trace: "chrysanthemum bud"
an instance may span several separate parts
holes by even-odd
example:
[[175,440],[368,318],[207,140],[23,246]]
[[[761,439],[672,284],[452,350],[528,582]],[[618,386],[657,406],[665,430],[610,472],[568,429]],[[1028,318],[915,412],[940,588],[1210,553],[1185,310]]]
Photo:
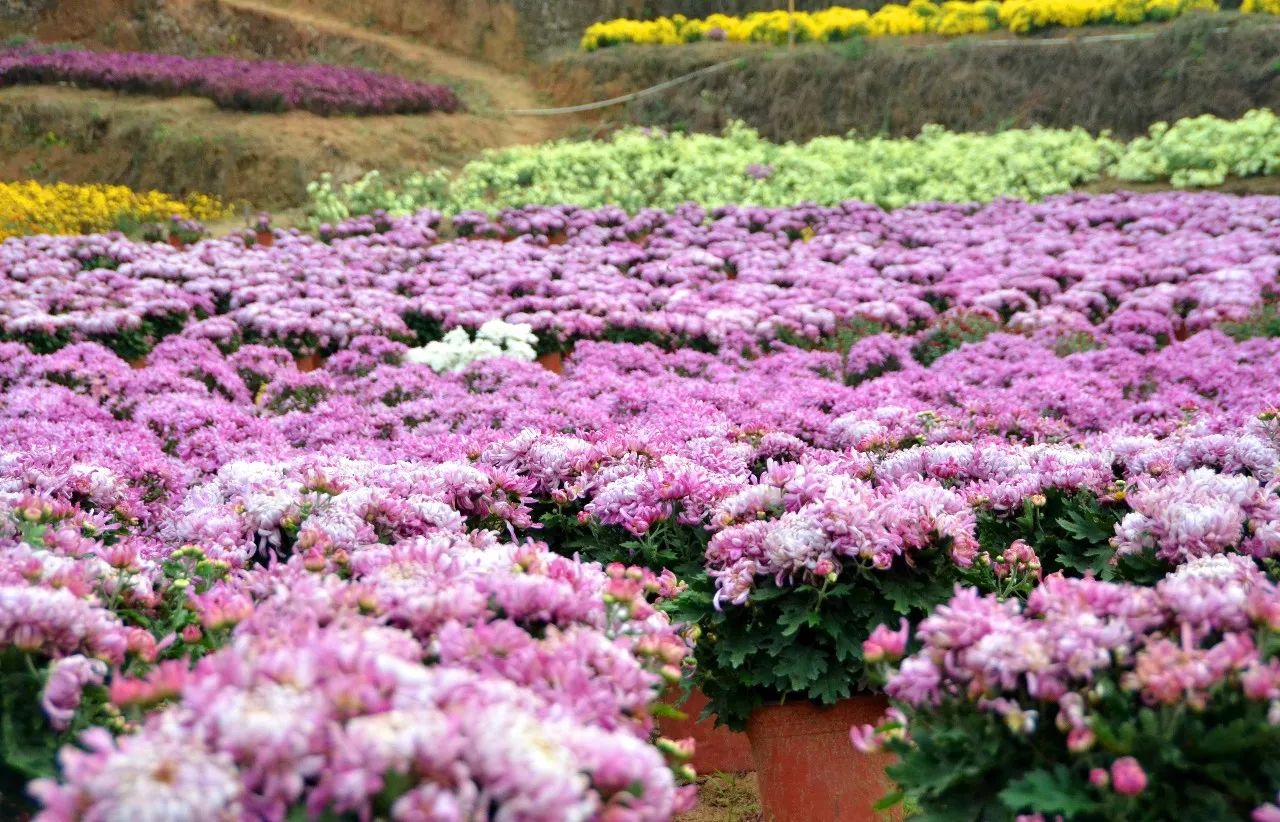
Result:
[[694,754],[695,747],[694,738],[686,738],[678,741],[661,736],[655,744],[659,751],[679,762],[688,762]]
[[1142,793],[1147,785],[1147,775],[1138,761],[1134,757],[1129,756],[1118,759],[1112,763],[1110,774],[1114,789],[1117,793],[1128,796],[1135,796]]
[[1096,741],[1096,737],[1093,731],[1085,726],[1078,728],[1074,728],[1068,733],[1067,740],[1067,746],[1070,751],[1074,753],[1082,753],[1091,749]]

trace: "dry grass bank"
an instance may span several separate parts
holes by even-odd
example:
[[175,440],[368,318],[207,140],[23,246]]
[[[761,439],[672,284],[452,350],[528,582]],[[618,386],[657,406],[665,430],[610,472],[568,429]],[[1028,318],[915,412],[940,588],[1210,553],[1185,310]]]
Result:
[[[1065,45],[992,45],[1005,34],[938,42],[884,40],[797,48],[794,52],[736,44],[700,44],[671,47],[620,47],[588,54],[564,53],[552,62],[542,76],[545,87],[566,102],[599,99],[635,90],[735,56],[742,64],[613,111],[614,120],[697,131],[717,131],[734,118],[748,122],[772,140],[803,140],[819,135],[857,132],[915,135],[925,123],[939,123],[953,130],[984,131],[1036,124],[1059,127],[1080,126],[1094,132],[1109,130],[1123,138],[1144,132],[1152,122],[1208,113],[1233,118],[1254,107],[1280,108],[1280,32],[1274,19],[1224,15],[1189,17],[1174,24],[1143,28],[1154,36],[1139,41],[1082,41]],[[1091,33],[1122,33],[1130,30],[1112,28]]]

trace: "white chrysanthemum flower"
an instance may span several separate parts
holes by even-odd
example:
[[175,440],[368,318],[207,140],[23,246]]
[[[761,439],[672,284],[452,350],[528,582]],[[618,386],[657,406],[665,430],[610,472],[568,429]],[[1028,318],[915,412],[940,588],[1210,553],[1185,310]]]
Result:
[[134,738],[117,754],[110,757],[105,767],[82,786],[91,804],[86,810],[86,817],[112,822],[171,822],[203,820],[209,822],[242,818],[241,799],[243,788],[232,758],[225,753],[211,754],[198,744],[162,736],[158,738]]
[[531,361],[536,358],[537,339],[529,325],[507,323],[501,320],[492,320],[485,323],[477,332],[474,341],[463,328],[455,328],[446,333],[442,339],[408,351],[404,354],[404,363],[428,365],[438,373],[458,371],[477,361],[502,357]]

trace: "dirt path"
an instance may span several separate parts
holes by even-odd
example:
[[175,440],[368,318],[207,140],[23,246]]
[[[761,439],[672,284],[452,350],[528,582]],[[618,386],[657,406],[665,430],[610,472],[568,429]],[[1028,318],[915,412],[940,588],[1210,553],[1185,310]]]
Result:
[[434,72],[457,80],[479,91],[483,98],[475,113],[484,116],[491,116],[501,121],[505,144],[537,143],[563,136],[578,121],[565,117],[518,116],[503,114],[507,110],[538,108],[542,103],[534,87],[524,78],[483,63],[399,36],[372,31],[333,17],[306,10],[280,6],[264,0],[216,0],[226,7],[286,21],[296,26],[310,27],[327,35],[380,47],[407,61],[423,64]]

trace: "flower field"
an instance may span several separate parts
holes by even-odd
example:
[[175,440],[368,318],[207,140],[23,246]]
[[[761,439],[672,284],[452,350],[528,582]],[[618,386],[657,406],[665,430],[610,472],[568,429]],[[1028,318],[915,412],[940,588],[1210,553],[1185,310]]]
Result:
[[[1245,89],[1220,107],[1184,106],[1162,123],[1134,114],[1121,133],[1036,127],[964,134],[929,125],[914,139],[850,134],[776,145],[738,122],[716,135],[646,130],[548,108],[557,80],[531,45],[538,9],[434,11],[239,1],[165,5],[68,49],[15,38],[0,53],[0,87],[66,85],[150,96],[7,90],[11,168],[43,178],[128,179],[187,197],[103,184],[0,182],[0,819],[40,822],[707,822],[716,815],[708,773],[732,771],[755,803],[721,817],[762,822],[1280,820],[1280,197],[1269,194],[1280,174],[1280,121],[1251,74],[1205,87]],[[1169,27],[1186,67],[1226,15],[1213,0],[918,0],[877,8],[601,21],[583,35],[582,49],[713,40],[778,43],[1154,23],[1206,11]],[[106,50],[163,43],[193,55],[224,34],[239,53],[431,68],[476,102],[467,113],[452,88],[343,65]],[[99,132],[142,143],[178,111],[208,164],[95,155]],[[1022,51],[1004,45],[974,88],[1011,89]],[[570,38],[607,13],[564,5],[556,29]],[[26,13],[50,41],[74,13],[46,4]],[[270,169],[262,197],[229,187],[248,168]],[[256,124],[257,142],[199,128],[197,110],[224,129]],[[85,99],[145,119],[78,118]],[[278,184],[291,186],[284,211],[257,213]],[[157,176],[170,165],[204,173],[209,185]],[[1241,13],[1274,13],[1274,0],[1244,0]],[[929,58],[954,44],[904,43]],[[856,43],[828,56],[857,62]],[[1072,38],[1041,41],[1076,54]]]
[[[959,805],[999,818],[1038,813],[1105,819],[1154,818],[1184,806],[1214,818],[1272,814],[1277,680],[1275,558],[1280,555],[1280,198],[1176,192],[920,204],[889,212],[861,202],[777,208],[684,204],[670,211],[552,206],[356,218],[321,229],[201,240],[183,249],[111,235],[15,237],[0,245],[0,445],[0,554],[1,794],[34,797],[40,820],[147,818],[668,819],[692,806],[691,741],[662,738],[657,724],[677,682],[695,683],[732,728],[779,699],[835,704],[881,681],[896,707],[880,728],[853,729],[858,746],[899,755],[890,773],[926,816]],[[566,358],[560,374],[532,360],[551,352]]]
[[224,109],[271,112],[305,110],[324,115],[343,114],[398,114],[458,111],[461,104],[451,89],[353,67],[214,57],[190,58],[174,55],[134,52],[50,51],[21,47],[0,51],[0,87],[23,84],[42,85],[68,83],[83,87],[166,96],[187,94],[205,97]]

